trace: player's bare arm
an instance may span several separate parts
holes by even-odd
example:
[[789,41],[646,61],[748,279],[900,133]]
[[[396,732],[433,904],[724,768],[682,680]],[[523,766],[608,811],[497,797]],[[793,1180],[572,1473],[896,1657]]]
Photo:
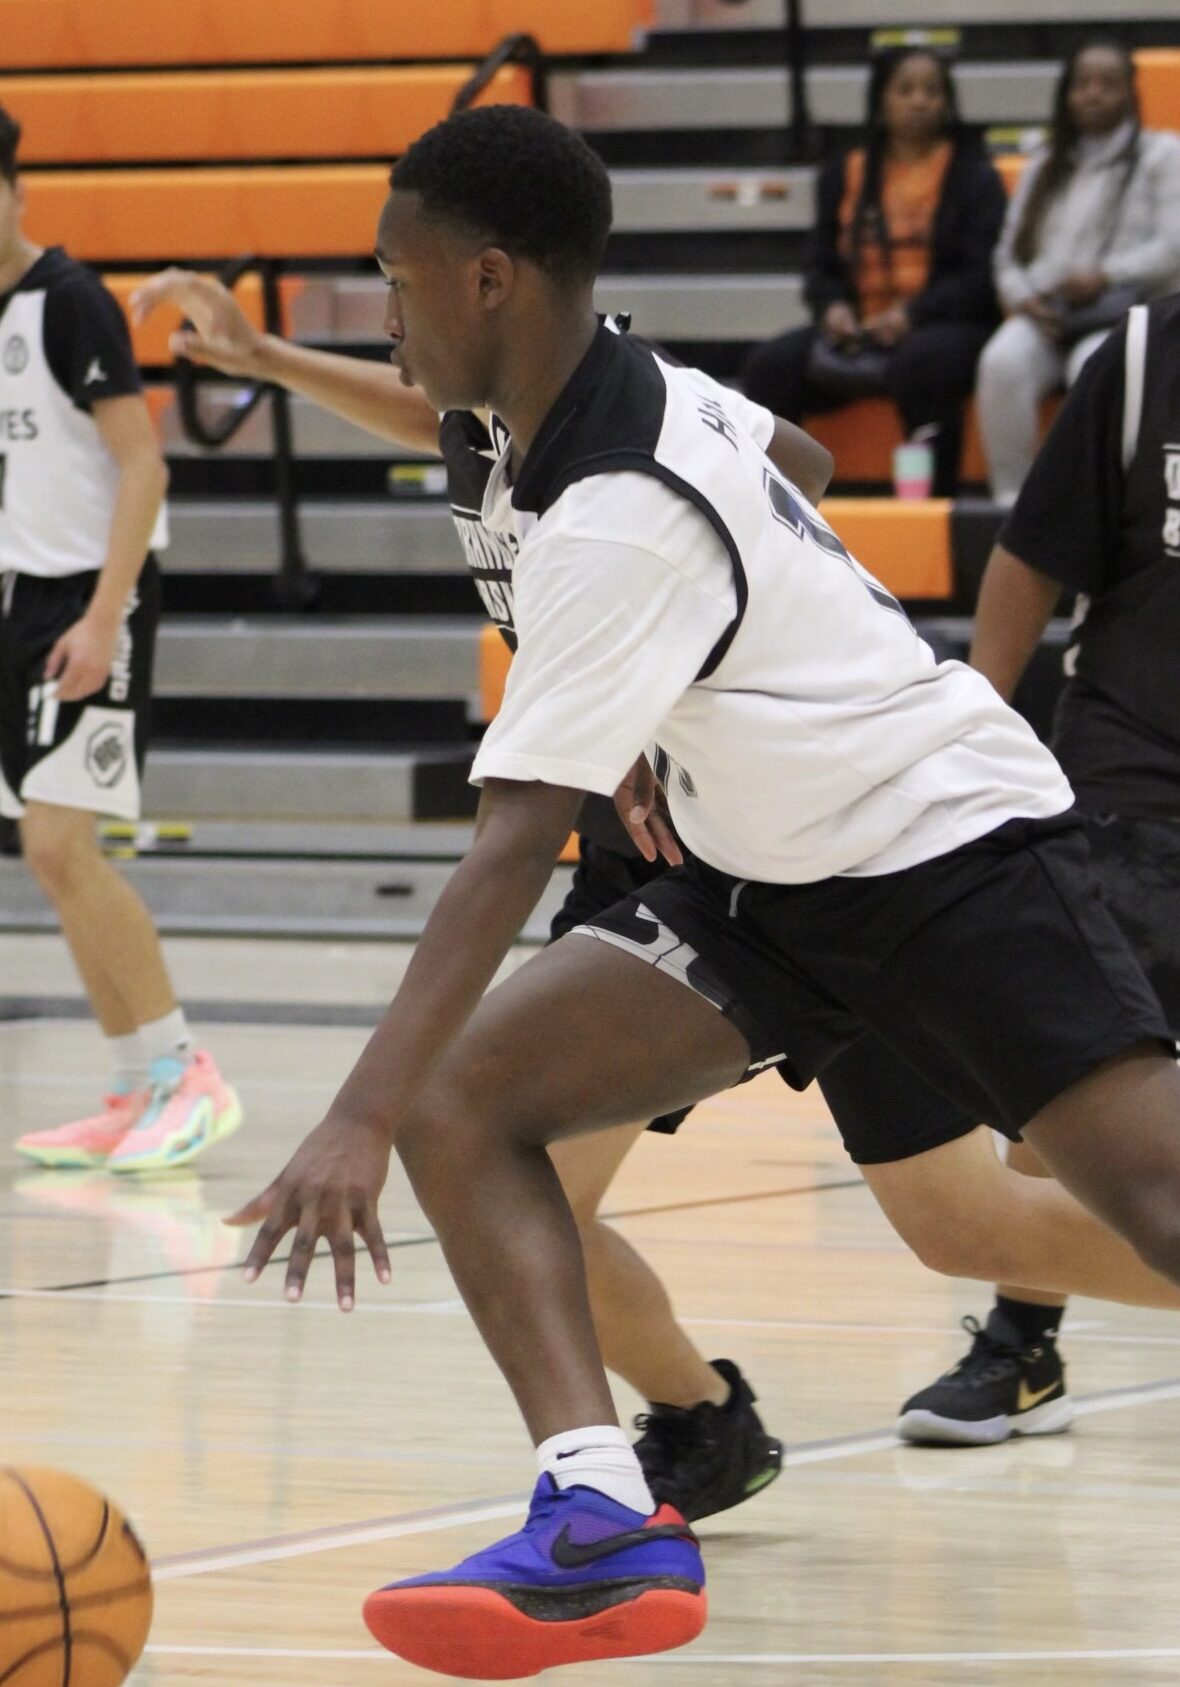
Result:
[[92,411],[101,439],[116,463],[119,478],[106,555],[91,602],[85,615],[60,637],[46,660],[46,678],[57,679],[60,702],[76,702],[102,689],[110,673],[126,606],[141,571],[168,482],[168,474],[145,401],[137,395],[124,395],[96,401]]
[[834,468],[834,457],[820,442],[814,439],[801,428],[775,416],[773,436],[766,453],[776,468],[801,490],[811,503],[816,504],[828,489]]
[[274,382],[330,410],[379,437],[411,449],[437,453],[439,416],[419,390],[405,386],[394,368],[387,363],[306,348],[255,329],[229,290],[212,278],[175,267],[152,277],[132,296],[135,320],[142,321],[165,303],[179,307],[191,324],[171,335],[172,352],[198,364],[250,379]]
[[355,1300],[355,1233],[369,1246],[379,1279],[388,1281],[388,1261],[376,1210],[398,1128],[421,1085],[473,1012],[551,878],[555,858],[571,829],[584,794],[568,788],[495,779],[483,786],[473,848],[451,878],[430,917],[395,998],[324,1118],[305,1140],[278,1179],[229,1221],[239,1225],[263,1222],[245,1263],[247,1279],[255,1279],[289,1231],[295,1232],[286,1279],[287,1298],[300,1299],[318,1239],[327,1239],[335,1260],[337,1296],[342,1310],[350,1310]]
[[1009,702],[1061,597],[1061,583],[1031,566],[1000,545],[995,546],[989,559],[980,590],[970,657],[971,665],[985,675],[1005,700]]

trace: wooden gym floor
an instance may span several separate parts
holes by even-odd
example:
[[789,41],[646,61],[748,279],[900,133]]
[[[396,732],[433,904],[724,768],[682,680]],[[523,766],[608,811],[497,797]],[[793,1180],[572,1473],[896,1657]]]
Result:
[[[25,1170],[6,1146],[13,1137],[87,1108],[101,1083],[101,1054],[58,939],[0,937],[0,1459],[74,1469],[111,1492],[138,1523],[156,1563],[156,1626],[135,1687],[403,1687],[435,1679],[376,1650],[359,1620],[362,1597],[382,1581],[449,1563],[511,1528],[533,1479],[532,1455],[508,1395],[473,1332],[426,1226],[396,1168],[382,1208],[396,1268],[389,1290],[366,1282],[351,1320],[337,1314],[321,1267],[301,1309],[285,1306],[275,1276],[247,1289],[233,1268],[246,1243],[218,1219],[264,1185],[323,1110],[405,967],[397,946],[186,940],[168,946],[179,988],[247,1106],[245,1129],[191,1172],[143,1182]],[[956,1319],[987,1304],[983,1289],[932,1277],[896,1242],[843,1153],[817,1095],[794,1098],[770,1075],[701,1109],[677,1139],[645,1138],[616,1182],[607,1209],[663,1275],[692,1334],[708,1355],[732,1355],[755,1381],[767,1421],[792,1448],[784,1479],[745,1507],[702,1525],[713,1618],[694,1648],[660,1658],[553,1672],[571,1687],[954,1687],[1108,1687],[1179,1681],[1180,1328],[1170,1316],[1076,1302],[1065,1344],[1080,1419],[1072,1435],[965,1453],[900,1448],[890,1429],[898,1404],[963,1350]],[[620,1386],[619,1407],[628,1417],[641,1403]]]

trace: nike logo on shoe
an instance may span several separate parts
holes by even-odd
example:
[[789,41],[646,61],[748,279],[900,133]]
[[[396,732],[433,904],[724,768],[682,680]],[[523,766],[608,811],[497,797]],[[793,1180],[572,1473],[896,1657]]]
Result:
[[551,1545],[551,1555],[554,1563],[564,1569],[576,1569],[616,1554],[631,1547],[643,1545],[658,1539],[677,1539],[696,1544],[696,1538],[686,1524],[671,1524],[643,1527],[618,1533],[593,1542],[577,1543],[570,1538],[570,1526],[566,1524]]
[[1026,1381],[1022,1378],[1019,1385],[1017,1401],[1017,1409],[1019,1413],[1030,1409],[1043,1401],[1059,1387],[1058,1381],[1054,1381],[1046,1387],[1036,1391],[1030,1389]]

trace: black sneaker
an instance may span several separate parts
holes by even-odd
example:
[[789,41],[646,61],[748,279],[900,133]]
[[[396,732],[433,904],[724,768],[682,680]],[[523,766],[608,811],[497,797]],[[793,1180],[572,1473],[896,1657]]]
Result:
[[754,1408],[755,1395],[735,1364],[722,1358],[711,1363],[731,1387],[730,1399],[722,1407],[706,1401],[687,1409],[654,1402],[650,1411],[635,1418],[635,1427],[642,1432],[635,1451],[657,1504],[671,1503],[687,1521],[695,1521],[738,1505],[768,1485],[781,1473],[783,1454],[782,1442],[767,1435]]
[[962,1326],[974,1339],[967,1355],[940,1379],[905,1402],[896,1429],[906,1442],[977,1446],[997,1443],[1016,1435],[1060,1434],[1071,1426],[1076,1411],[1065,1389],[1065,1369],[1052,1334],[1044,1336],[1031,1346],[1024,1346],[1019,1334],[997,1309],[993,1309],[985,1328],[971,1316],[962,1319]]

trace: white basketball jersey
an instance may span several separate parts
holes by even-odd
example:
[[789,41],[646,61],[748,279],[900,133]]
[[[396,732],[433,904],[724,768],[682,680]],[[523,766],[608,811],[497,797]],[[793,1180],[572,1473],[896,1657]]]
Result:
[[[105,559],[118,483],[117,465],[102,440],[89,406],[96,400],[142,391],[126,325],[118,304],[89,269],[69,258],[59,247],[43,253],[13,292],[0,302],[0,570],[55,577],[100,569]],[[166,514],[162,508],[150,545],[155,550],[167,544]]]
[[665,762],[669,807],[681,838],[705,862],[741,878],[782,883],[899,870],[947,852],[1017,817],[1048,817],[1069,807],[1073,793],[1051,754],[981,676],[958,662],[938,663],[888,592],[855,560],[810,504],[777,471],[710,384],[624,337],[602,331],[550,412],[512,485],[506,451],[490,477],[482,516],[492,531],[512,531],[520,544],[513,574],[518,648],[501,709],[476,757],[473,778],[531,779],[609,794],[640,752],[654,744]]

